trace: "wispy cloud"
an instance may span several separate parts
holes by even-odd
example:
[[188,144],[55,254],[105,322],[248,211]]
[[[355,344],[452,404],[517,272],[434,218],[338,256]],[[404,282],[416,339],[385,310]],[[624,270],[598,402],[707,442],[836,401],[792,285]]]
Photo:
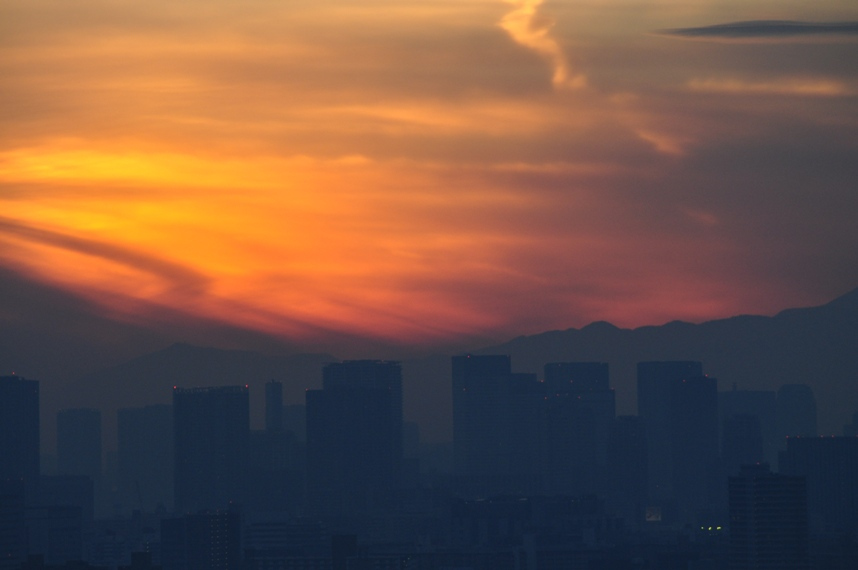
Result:
[[560,45],[550,33],[553,22],[538,19],[538,9],[544,0],[503,0],[513,5],[514,9],[503,17],[499,25],[510,34],[514,41],[540,54],[551,63],[553,71],[552,82],[555,88],[562,89],[576,89],[586,85],[586,79],[584,75],[573,72]]
[[822,79],[791,79],[775,81],[747,81],[736,79],[696,79],[688,82],[687,86],[691,91],[715,93],[763,95],[786,95],[810,97],[835,97],[852,96],[856,94],[856,90],[849,87],[842,82]]
[[690,38],[728,40],[761,39],[789,39],[798,37],[817,36],[858,36],[858,22],[810,22],[779,20],[752,20],[698,27],[670,29],[659,31],[664,35]]
[[[178,3],[33,0],[0,1],[0,101],[0,267],[73,292],[115,313],[148,319],[153,306],[310,342],[333,333],[402,342],[451,344],[457,338],[508,336],[608,319],[627,326],[777,309],[795,302],[795,291],[843,291],[858,279],[854,143],[858,78],[849,57],[854,36],[821,36],[827,44],[766,49],[723,49],[709,40],[670,46],[639,31],[682,26],[706,13],[713,23],[749,18],[717,0],[698,3],[601,1],[563,3],[540,0],[374,1],[330,0],[285,7],[284,3],[189,0]],[[838,0],[824,0],[812,8],[831,15]],[[546,17],[556,7],[556,26]],[[758,2],[743,13],[764,10]]]
[[49,246],[85,255],[126,266],[147,273],[163,280],[173,292],[179,292],[183,295],[199,295],[206,291],[210,283],[206,277],[183,265],[171,262],[165,259],[116,245],[62,233],[21,223],[15,220],[0,216],[0,236],[13,236],[28,242]]

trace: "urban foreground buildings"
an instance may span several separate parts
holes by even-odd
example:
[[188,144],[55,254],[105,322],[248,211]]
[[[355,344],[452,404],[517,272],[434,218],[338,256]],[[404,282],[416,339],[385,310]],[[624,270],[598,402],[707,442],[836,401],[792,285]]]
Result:
[[[59,412],[57,475],[38,472],[38,383],[15,377],[1,378],[4,431],[0,443],[5,476],[0,482],[0,568],[54,566],[78,559],[114,569],[134,562],[140,568],[152,563],[176,570],[219,568],[452,568],[487,569],[652,568],[676,569],[849,568],[858,562],[858,546],[852,538],[858,527],[858,438],[811,435],[814,395],[803,386],[790,386],[776,392],[721,391],[699,362],[642,362],[638,365],[639,415],[617,417],[607,364],[596,362],[548,362],[539,374],[515,372],[506,355],[460,355],[450,359],[454,430],[452,446],[420,444],[418,427],[403,422],[403,378],[400,363],[376,360],[334,362],[322,368],[322,389],[305,391],[305,406],[284,406],[281,382],[266,382],[264,430],[251,430],[248,386],[173,388],[173,406],[157,405],[119,410],[117,458],[102,462],[100,411],[80,408]],[[94,508],[93,483],[103,480],[107,508]],[[777,473],[763,465],[773,454],[778,459]],[[783,410],[800,415],[790,424]]]

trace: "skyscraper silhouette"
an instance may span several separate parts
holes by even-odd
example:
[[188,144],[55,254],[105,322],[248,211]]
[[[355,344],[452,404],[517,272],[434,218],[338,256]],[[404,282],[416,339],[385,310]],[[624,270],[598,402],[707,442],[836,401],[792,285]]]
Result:
[[772,465],[777,465],[778,451],[781,447],[777,424],[776,391],[750,390],[739,390],[734,383],[732,390],[719,392],[719,422],[722,427],[734,416],[752,416],[757,418],[762,438],[762,449],[765,461]]
[[216,511],[187,514],[179,518],[165,519],[161,520],[161,556],[164,570],[239,570],[241,566],[241,520],[239,512],[232,510]]
[[0,479],[0,570],[19,570],[27,555],[27,530],[25,514],[26,510],[25,499],[26,495],[24,481],[18,478],[13,479]]
[[646,434],[641,419],[636,416],[617,416],[612,423],[608,440],[606,468],[606,499],[611,510],[624,517],[633,524],[639,524],[643,521],[648,495],[648,448]]
[[693,518],[695,512],[715,500],[717,491],[718,435],[717,380],[702,375],[702,364],[698,362],[678,361],[674,362],[642,362],[638,364],[638,409],[646,431],[648,440],[650,499],[664,505],[673,505],[677,517],[687,522]]
[[785,438],[797,436],[810,437],[817,435],[817,414],[815,396],[810,386],[799,384],[786,384],[779,389],[777,395],[777,421],[780,450],[783,450],[786,446]]
[[462,490],[468,495],[484,496],[500,493],[524,494],[541,492],[544,488],[546,427],[545,383],[538,382],[535,374],[511,373],[509,356],[489,356],[463,355],[452,358],[452,371],[455,462]]
[[309,508],[319,515],[350,515],[390,505],[399,486],[402,461],[402,387],[401,368],[398,362],[362,360],[328,364],[323,370],[323,389],[306,391],[307,442],[307,481]]
[[673,454],[671,436],[673,431],[672,412],[672,388],[674,384],[688,378],[698,377],[702,375],[702,366],[701,362],[679,361],[675,362],[642,362],[637,364],[637,381],[638,415],[644,423],[648,442],[650,499],[661,501],[671,496],[673,491]]
[[762,463],[766,462],[763,450],[763,437],[759,417],[755,415],[745,414],[734,414],[726,418],[722,425],[722,464],[727,475],[737,475],[743,465]]
[[247,386],[229,386],[185,389],[175,387],[173,391],[175,504],[178,511],[193,512],[203,509],[225,509],[232,503],[240,503],[243,497],[248,453],[249,423],[249,396]]
[[807,498],[804,478],[772,474],[766,464],[743,466],[741,474],[729,478],[730,546],[730,570],[804,570],[808,568],[808,527]]
[[40,470],[39,387],[39,382],[15,376],[2,376],[0,380],[0,479],[24,479],[29,487],[37,485]]
[[606,456],[609,431],[615,416],[615,395],[609,384],[609,368],[607,363],[591,362],[562,362],[546,364],[544,369],[545,387],[547,398],[547,452],[548,490],[554,493],[579,494],[603,493],[605,489]]
[[781,454],[779,469],[782,474],[806,477],[807,482],[807,497],[812,530],[819,531],[825,530],[846,534],[854,534],[858,529],[858,437],[788,437],[786,451]]

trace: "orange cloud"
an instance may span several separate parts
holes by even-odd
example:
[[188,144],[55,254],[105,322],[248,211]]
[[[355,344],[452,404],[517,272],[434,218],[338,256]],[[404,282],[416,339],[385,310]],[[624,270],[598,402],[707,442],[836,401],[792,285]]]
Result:
[[504,0],[507,4],[512,4],[515,8],[501,19],[500,25],[518,43],[538,53],[548,60],[552,67],[552,83],[556,89],[575,89],[585,86],[587,82],[585,76],[572,71],[561,46],[550,34],[551,22],[539,19],[538,10],[544,0]]
[[[146,306],[230,322],[292,338],[316,339],[332,333],[362,335],[395,343],[452,343],[451,339],[497,337],[571,326],[606,317],[626,326],[673,318],[705,318],[736,310],[774,310],[782,296],[747,294],[747,282],[784,292],[795,278],[791,253],[850,242],[854,225],[841,219],[850,209],[854,177],[837,157],[853,156],[849,129],[856,121],[848,99],[856,80],[829,60],[826,78],[798,84],[781,77],[815,77],[820,71],[766,68],[754,82],[692,81],[690,77],[752,77],[758,56],[703,42],[672,42],[645,33],[715,9],[706,3],[676,12],[675,3],[623,3],[620,23],[615,23],[619,3],[591,2],[556,8],[557,24],[547,22],[540,0],[433,2],[328,0],[311,4],[187,0],[183,3],[13,0],[0,4],[0,264],[102,303],[111,312],[145,320]],[[804,197],[802,175],[820,170],[804,153],[825,147],[828,200]],[[851,265],[848,251],[832,257],[828,278]],[[806,210],[827,221],[823,232],[817,223],[793,223]],[[780,108],[760,93],[814,95],[788,98]],[[569,61],[586,61],[587,75]],[[810,228],[794,236],[782,228]]]

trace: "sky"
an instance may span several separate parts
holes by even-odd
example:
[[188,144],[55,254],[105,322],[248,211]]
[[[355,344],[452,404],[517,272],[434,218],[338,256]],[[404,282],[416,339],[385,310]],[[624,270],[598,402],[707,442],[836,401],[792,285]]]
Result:
[[311,2],[272,0],[3,0],[0,11],[0,275],[79,299],[96,312],[143,326],[162,318],[223,324],[349,355],[349,338],[364,338],[401,347],[453,346],[585,325],[599,319],[630,328],[678,319],[696,322],[739,314],[771,314],[788,307],[821,304],[858,286],[858,5],[852,0],[579,0],[315,0]]

